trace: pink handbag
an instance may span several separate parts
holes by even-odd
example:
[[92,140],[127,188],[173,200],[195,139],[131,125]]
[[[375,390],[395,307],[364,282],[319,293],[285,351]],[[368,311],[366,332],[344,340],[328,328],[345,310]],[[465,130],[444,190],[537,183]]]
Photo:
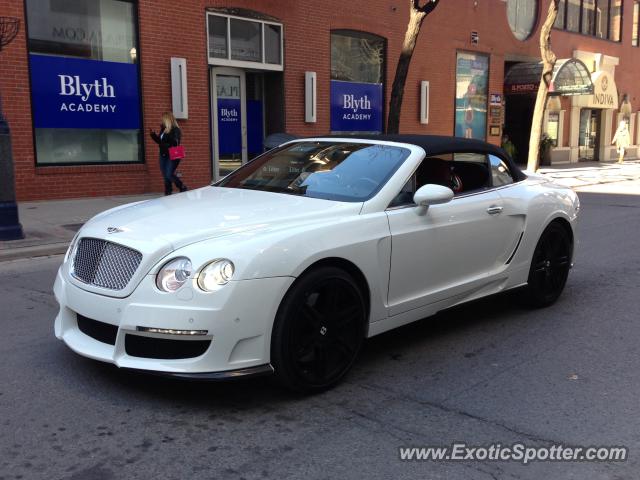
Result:
[[179,145],[175,147],[171,147],[168,149],[169,155],[170,160],[177,160],[184,159],[185,157],[185,150],[184,146],[180,145]]

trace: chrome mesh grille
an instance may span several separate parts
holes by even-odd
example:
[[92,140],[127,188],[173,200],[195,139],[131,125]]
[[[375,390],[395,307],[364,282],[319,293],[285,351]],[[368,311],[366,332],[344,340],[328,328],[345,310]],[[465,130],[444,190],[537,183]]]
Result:
[[72,266],[72,274],[81,281],[88,284],[113,290],[121,290],[126,287],[141,262],[142,254],[136,250],[107,241],[93,238],[82,238],[79,242]]

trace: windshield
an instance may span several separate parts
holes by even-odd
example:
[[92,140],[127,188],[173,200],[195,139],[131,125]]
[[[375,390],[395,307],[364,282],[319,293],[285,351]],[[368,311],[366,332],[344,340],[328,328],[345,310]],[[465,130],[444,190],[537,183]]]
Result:
[[370,199],[377,193],[409,155],[411,150],[402,147],[364,143],[303,141],[288,145],[268,152],[235,171],[219,182],[217,186],[231,188],[240,188],[290,194],[324,199],[351,202],[361,202]]

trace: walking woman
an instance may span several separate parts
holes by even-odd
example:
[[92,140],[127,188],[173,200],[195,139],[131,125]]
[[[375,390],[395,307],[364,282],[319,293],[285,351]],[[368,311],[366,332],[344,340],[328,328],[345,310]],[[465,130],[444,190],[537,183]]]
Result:
[[181,138],[181,131],[175,118],[172,112],[165,112],[162,116],[162,122],[159,134],[150,129],[150,136],[159,146],[159,159],[161,172],[164,180],[165,195],[171,195],[174,183],[180,192],[185,192],[187,188],[175,173],[181,159],[171,160],[169,152],[170,147],[176,147],[180,144]]
[[630,146],[631,142],[630,134],[626,120],[621,120],[618,128],[612,140],[612,144],[615,144],[619,158],[617,163],[623,163],[624,160],[625,150]]

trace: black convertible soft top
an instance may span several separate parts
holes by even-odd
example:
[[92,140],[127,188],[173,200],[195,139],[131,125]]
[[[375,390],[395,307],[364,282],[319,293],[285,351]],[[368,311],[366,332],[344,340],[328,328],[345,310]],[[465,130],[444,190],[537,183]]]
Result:
[[432,156],[450,153],[481,153],[494,155],[504,160],[508,165],[516,181],[524,180],[526,176],[503,149],[495,145],[480,140],[449,136],[406,134],[383,134],[379,135],[330,135],[326,138],[348,138],[406,143],[418,146],[424,149],[428,156]]

